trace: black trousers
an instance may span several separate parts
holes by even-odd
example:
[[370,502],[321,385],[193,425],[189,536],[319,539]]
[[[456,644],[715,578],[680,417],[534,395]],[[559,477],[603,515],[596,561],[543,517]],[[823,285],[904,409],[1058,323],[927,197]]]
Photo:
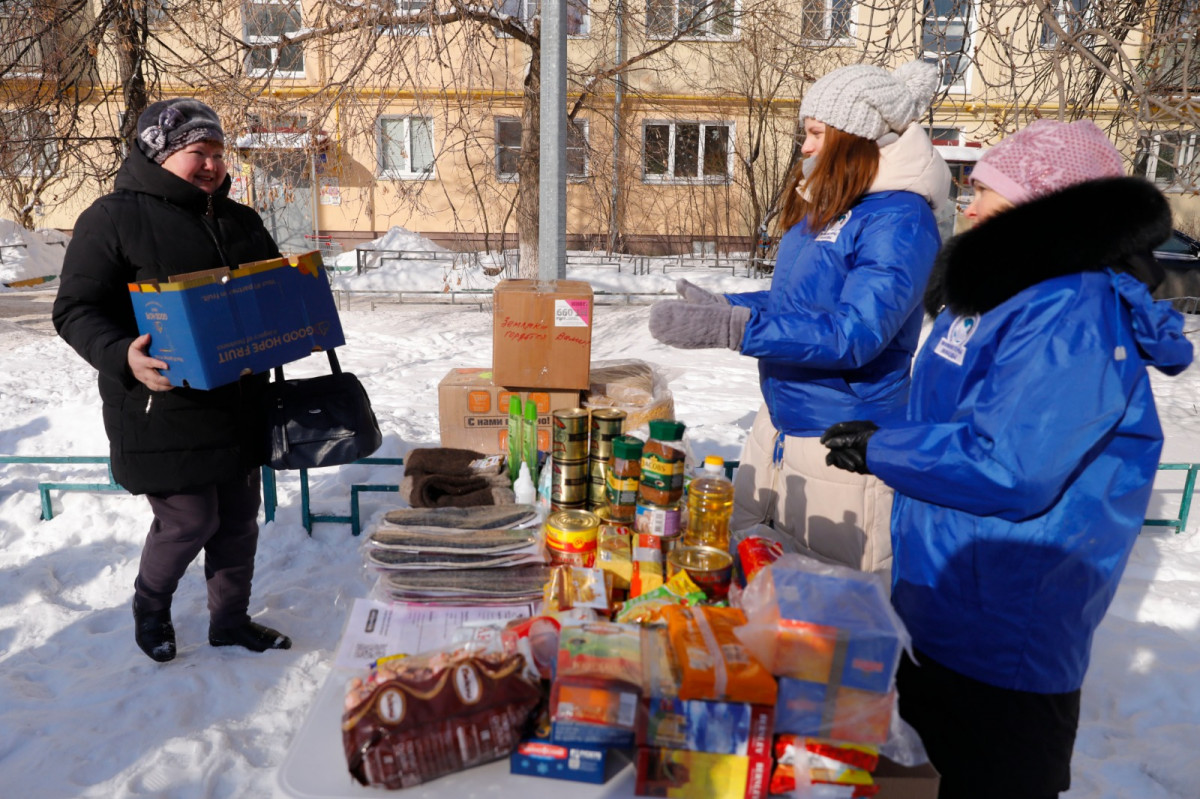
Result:
[[154,517],[141,556],[139,573],[135,582],[135,597],[139,608],[152,611],[169,609],[174,592],[191,562],[203,551],[210,623],[224,628],[237,626],[249,620],[248,609],[259,530],[257,516],[261,502],[261,476],[256,469],[231,480],[181,492],[147,495]]
[[897,675],[898,705],[900,716],[917,730],[933,765],[942,775],[939,799],[1049,799],[1070,788],[1070,764],[1079,717],[1080,693],[1042,694],[1004,689],[971,679],[940,664],[917,651],[918,666],[904,654]]

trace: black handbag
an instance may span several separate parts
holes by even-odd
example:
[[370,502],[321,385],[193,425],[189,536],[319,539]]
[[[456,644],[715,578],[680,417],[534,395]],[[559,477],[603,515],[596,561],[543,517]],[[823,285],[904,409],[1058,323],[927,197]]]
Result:
[[274,368],[275,380],[267,385],[266,408],[269,443],[268,465],[277,470],[305,469],[348,464],[375,452],[382,443],[381,432],[366,392],[356,376],[342,371],[334,353],[331,349],[327,354],[333,374],[304,379],[284,379],[282,367]]

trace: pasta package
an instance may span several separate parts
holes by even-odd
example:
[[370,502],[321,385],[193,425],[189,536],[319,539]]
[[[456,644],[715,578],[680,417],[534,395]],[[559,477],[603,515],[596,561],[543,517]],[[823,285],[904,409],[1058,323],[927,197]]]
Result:
[[741,609],[704,606],[692,607],[670,606],[663,611],[673,654],[678,662],[680,679],[679,698],[686,700],[716,700],[766,705],[774,705],[777,698],[777,685],[773,676],[736,637],[734,629],[747,623]]

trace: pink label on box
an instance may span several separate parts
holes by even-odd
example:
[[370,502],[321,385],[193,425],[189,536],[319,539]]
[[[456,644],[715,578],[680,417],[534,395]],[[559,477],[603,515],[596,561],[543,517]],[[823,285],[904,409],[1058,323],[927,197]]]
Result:
[[555,299],[555,327],[589,327],[589,301],[582,299]]

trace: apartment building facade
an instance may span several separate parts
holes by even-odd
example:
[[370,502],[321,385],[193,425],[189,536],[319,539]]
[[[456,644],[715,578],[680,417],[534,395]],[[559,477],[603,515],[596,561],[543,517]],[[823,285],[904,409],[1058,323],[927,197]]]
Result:
[[[127,141],[126,106],[170,96],[197,96],[215,106],[225,123],[234,197],[257,207],[285,250],[300,251],[331,240],[348,249],[399,225],[455,249],[512,248],[535,208],[540,26],[538,0],[494,0],[482,6],[435,0],[151,0],[117,4],[100,0],[11,0],[0,7],[0,205],[0,215],[69,231],[77,214],[108,187]],[[965,0],[908,0],[880,5],[838,0],[568,0],[567,245],[654,253],[717,249],[748,250],[771,225],[778,192],[799,149],[798,107],[806,86],[833,66],[864,61],[889,65],[921,57],[941,68],[943,90],[925,123],[956,175],[955,195],[968,194],[971,164],[985,148],[1035,116],[1091,117],[1108,130],[1129,158],[1131,170],[1159,182],[1184,217],[1196,213],[1199,103],[1191,76],[1197,0],[1134,19],[1119,32],[1085,0],[1048,0],[1046,6]],[[1109,51],[1098,45],[1101,25],[1107,25]],[[1164,18],[1185,33],[1170,38]]]

